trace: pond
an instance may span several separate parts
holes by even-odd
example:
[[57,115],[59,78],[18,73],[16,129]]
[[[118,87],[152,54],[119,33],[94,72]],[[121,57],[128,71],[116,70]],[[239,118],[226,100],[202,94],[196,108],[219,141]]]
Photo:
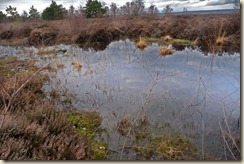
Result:
[[49,73],[51,81],[42,88],[48,93],[55,89],[63,101],[81,110],[96,111],[102,115],[103,119],[102,127],[107,129],[108,135],[104,135],[105,142],[108,144],[109,149],[113,151],[110,156],[111,159],[136,159],[136,155],[129,151],[125,151],[121,154],[121,149],[134,143],[128,129],[123,136],[119,130],[118,123],[125,120],[131,125],[140,119],[147,120],[151,130],[154,135],[169,133],[179,132],[190,139],[192,143],[196,144],[201,155],[209,154],[222,159],[225,150],[223,136],[223,132],[229,131],[232,135],[239,129],[240,105],[240,53],[230,54],[225,53],[220,56],[212,54],[204,54],[198,49],[186,48],[171,55],[165,56],[160,56],[160,46],[157,44],[153,44],[147,47],[142,51],[136,48],[134,43],[128,40],[112,42],[104,51],[85,50],[76,46],[66,45],[61,45],[44,48],[51,51],[48,54],[36,55],[39,50],[33,47],[27,48],[20,48],[0,47],[1,51],[1,55],[8,54],[16,55],[23,59],[36,59],[39,67],[49,62],[58,70],[54,73]]

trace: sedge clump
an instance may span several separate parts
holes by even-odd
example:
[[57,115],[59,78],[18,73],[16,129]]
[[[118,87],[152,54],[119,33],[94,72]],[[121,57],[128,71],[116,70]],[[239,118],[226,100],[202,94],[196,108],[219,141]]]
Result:
[[174,51],[176,50],[173,50],[167,47],[161,47],[160,50],[160,55],[162,56],[171,55],[176,52]]
[[139,42],[136,43],[136,47],[140,49],[140,50],[144,50],[144,47],[145,49],[148,45],[147,41],[143,38],[140,37],[140,38]]

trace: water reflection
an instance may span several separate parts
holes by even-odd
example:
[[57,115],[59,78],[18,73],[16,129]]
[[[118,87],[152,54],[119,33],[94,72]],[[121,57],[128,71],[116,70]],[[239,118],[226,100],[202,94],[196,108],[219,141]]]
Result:
[[[223,144],[220,136],[215,135],[220,133],[219,124],[225,113],[229,114],[236,121],[240,114],[240,54],[236,54],[232,55],[224,54],[222,56],[212,55],[207,56],[198,50],[186,48],[172,55],[163,57],[159,55],[159,45],[153,44],[142,51],[138,50],[132,42],[126,40],[111,43],[104,51],[83,50],[76,46],[62,45],[53,48],[68,50],[63,54],[55,54],[54,62],[62,63],[64,66],[58,69],[56,74],[48,85],[44,87],[47,91],[54,89],[72,94],[72,104],[79,109],[86,110],[95,110],[100,112],[104,116],[103,126],[111,132],[109,146],[113,149],[117,149],[122,142],[121,137],[116,132],[116,124],[122,117],[129,116],[132,120],[140,112],[148,117],[152,123],[160,125],[167,125],[173,128],[181,131],[189,135],[194,133],[197,136],[194,141],[200,145],[202,140],[200,136],[204,127],[205,150],[210,151],[218,151],[216,144]],[[22,53],[22,56],[29,56],[21,49],[13,49],[1,47],[1,54],[7,54],[12,55]],[[77,61],[82,65],[81,69],[75,69],[72,65],[73,61]],[[42,59],[38,56],[34,56],[38,58],[40,64],[44,64],[48,61]],[[35,47],[30,50],[36,52]],[[158,129],[155,131],[160,131],[164,129]]]

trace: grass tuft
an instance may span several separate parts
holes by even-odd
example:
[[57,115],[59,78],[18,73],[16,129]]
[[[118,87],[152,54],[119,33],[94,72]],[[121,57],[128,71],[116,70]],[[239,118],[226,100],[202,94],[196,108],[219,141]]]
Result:
[[176,50],[173,50],[169,48],[165,47],[161,47],[160,50],[160,55],[162,56],[171,55],[176,52],[174,51]]
[[147,41],[143,38],[140,37],[140,38],[139,42],[136,43],[136,47],[140,49],[140,50],[144,50],[144,47],[145,49],[148,45]]
[[170,35],[166,35],[163,39],[164,42],[169,42],[173,40],[173,39]]
[[72,65],[75,69],[79,69],[78,70],[82,68],[82,66],[78,61],[74,61],[73,63],[72,61]]

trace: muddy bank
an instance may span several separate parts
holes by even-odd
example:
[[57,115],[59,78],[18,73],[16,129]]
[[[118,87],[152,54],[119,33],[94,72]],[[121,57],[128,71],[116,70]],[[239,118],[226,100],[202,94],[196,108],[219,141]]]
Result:
[[[159,39],[168,35],[176,39],[182,39],[192,41],[197,41],[197,46],[201,47],[202,50],[210,52],[222,51],[231,52],[240,52],[240,15],[236,14],[219,15],[215,14],[213,15],[171,15],[151,17],[147,16],[141,17],[124,17],[110,18],[88,19],[79,18],[70,20],[50,21],[4,23],[0,24],[0,44],[5,45],[32,45],[36,46],[60,44],[60,43],[69,44],[78,44],[82,47],[92,47],[96,49],[105,49],[109,43],[115,40],[127,38],[137,41],[141,37],[147,37]],[[180,47],[180,44],[174,47]]]

